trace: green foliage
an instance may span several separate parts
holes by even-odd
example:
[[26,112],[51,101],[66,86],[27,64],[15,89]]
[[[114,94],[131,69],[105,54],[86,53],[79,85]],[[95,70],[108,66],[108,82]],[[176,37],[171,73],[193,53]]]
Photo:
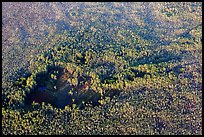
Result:
[[[9,4],[3,3],[2,19],[3,41],[4,46],[2,56],[3,63],[2,96],[2,134],[7,135],[103,135],[119,135],[123,134],[146,135],[159,135],[202,134],[202,68],[202,44],[201,40],[202,36],[202,25],[201,3],[194,2],[186,3],[122,3],[113,2],[109,3],[57,3],[19,4]],[[25,17],[32,17],[32,21],[28,19],[21,21]],[[32,16],[39,12],[39,16]],[[31,10],[26,10],[31,5]],[[13,17],[15,20],[10,21]]]

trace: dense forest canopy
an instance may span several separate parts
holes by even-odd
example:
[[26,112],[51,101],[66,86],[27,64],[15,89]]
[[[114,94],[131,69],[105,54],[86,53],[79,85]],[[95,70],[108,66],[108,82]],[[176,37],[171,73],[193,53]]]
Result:
[[196,2],[103,2],[29,2],[2,2],[2,135],[12,134],[57,135],[61,134],[78,135],[117,135],[121,134],[146,135],[187,135],[202,134],[202,35],[202,2]]

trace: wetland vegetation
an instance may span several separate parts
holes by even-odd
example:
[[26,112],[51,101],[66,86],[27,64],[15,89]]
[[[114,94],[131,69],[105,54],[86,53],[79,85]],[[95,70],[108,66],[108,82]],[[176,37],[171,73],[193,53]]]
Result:
[[103,3],[79,2],[59,2],[55,3],[49,2],[28,2],[24,3],[16,2],[2,2],[2,135],[9,135],[202,135],[202,129],[202,6],[202,2],[135,2],[107,2]]

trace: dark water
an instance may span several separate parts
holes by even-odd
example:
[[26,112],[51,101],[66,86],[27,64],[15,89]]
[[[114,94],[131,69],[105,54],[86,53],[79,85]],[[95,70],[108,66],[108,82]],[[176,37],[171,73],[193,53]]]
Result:
[[[119,95],[121,91],[115,89],[109,90],[107,90],[104,96],[102,96],[98,93],[94,91],[89,89],[80,93],[78,92],[80,91],[74,91],[72,95],[70,94],[69,93],[70,90],[73,90],[73,87],[68,87],[61,91],[59,91],[56,93],[50,92],[46,90],[46,87],[41,87],[36,91],[31,93],[26,97],[25,102],[27,105],[31,105],[33,101],[34,101],[40,104],[43,102],[47,103],[45,104],[50,104],[55,107],[58,108],[64,109],[66,105],[67,106],[72,106],[72,104],[76,104],[80,109],[83,109],[84,108],[84,104],[81,102],[83,102],[86,104],[92,104],[93,108],[95,106],[101,105],[100,104],[98,101],[101,99],[105,99],[105,97],[110,97],[111,99],[115,96],[119,96]],[[39,90],[40,89],[42,90]]]

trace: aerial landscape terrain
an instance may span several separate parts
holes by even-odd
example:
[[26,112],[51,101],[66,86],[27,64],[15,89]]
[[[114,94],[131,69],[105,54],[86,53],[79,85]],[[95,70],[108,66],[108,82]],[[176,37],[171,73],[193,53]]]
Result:
[[2,2],[2,135],[202,135],[202,2],[197,2]]

